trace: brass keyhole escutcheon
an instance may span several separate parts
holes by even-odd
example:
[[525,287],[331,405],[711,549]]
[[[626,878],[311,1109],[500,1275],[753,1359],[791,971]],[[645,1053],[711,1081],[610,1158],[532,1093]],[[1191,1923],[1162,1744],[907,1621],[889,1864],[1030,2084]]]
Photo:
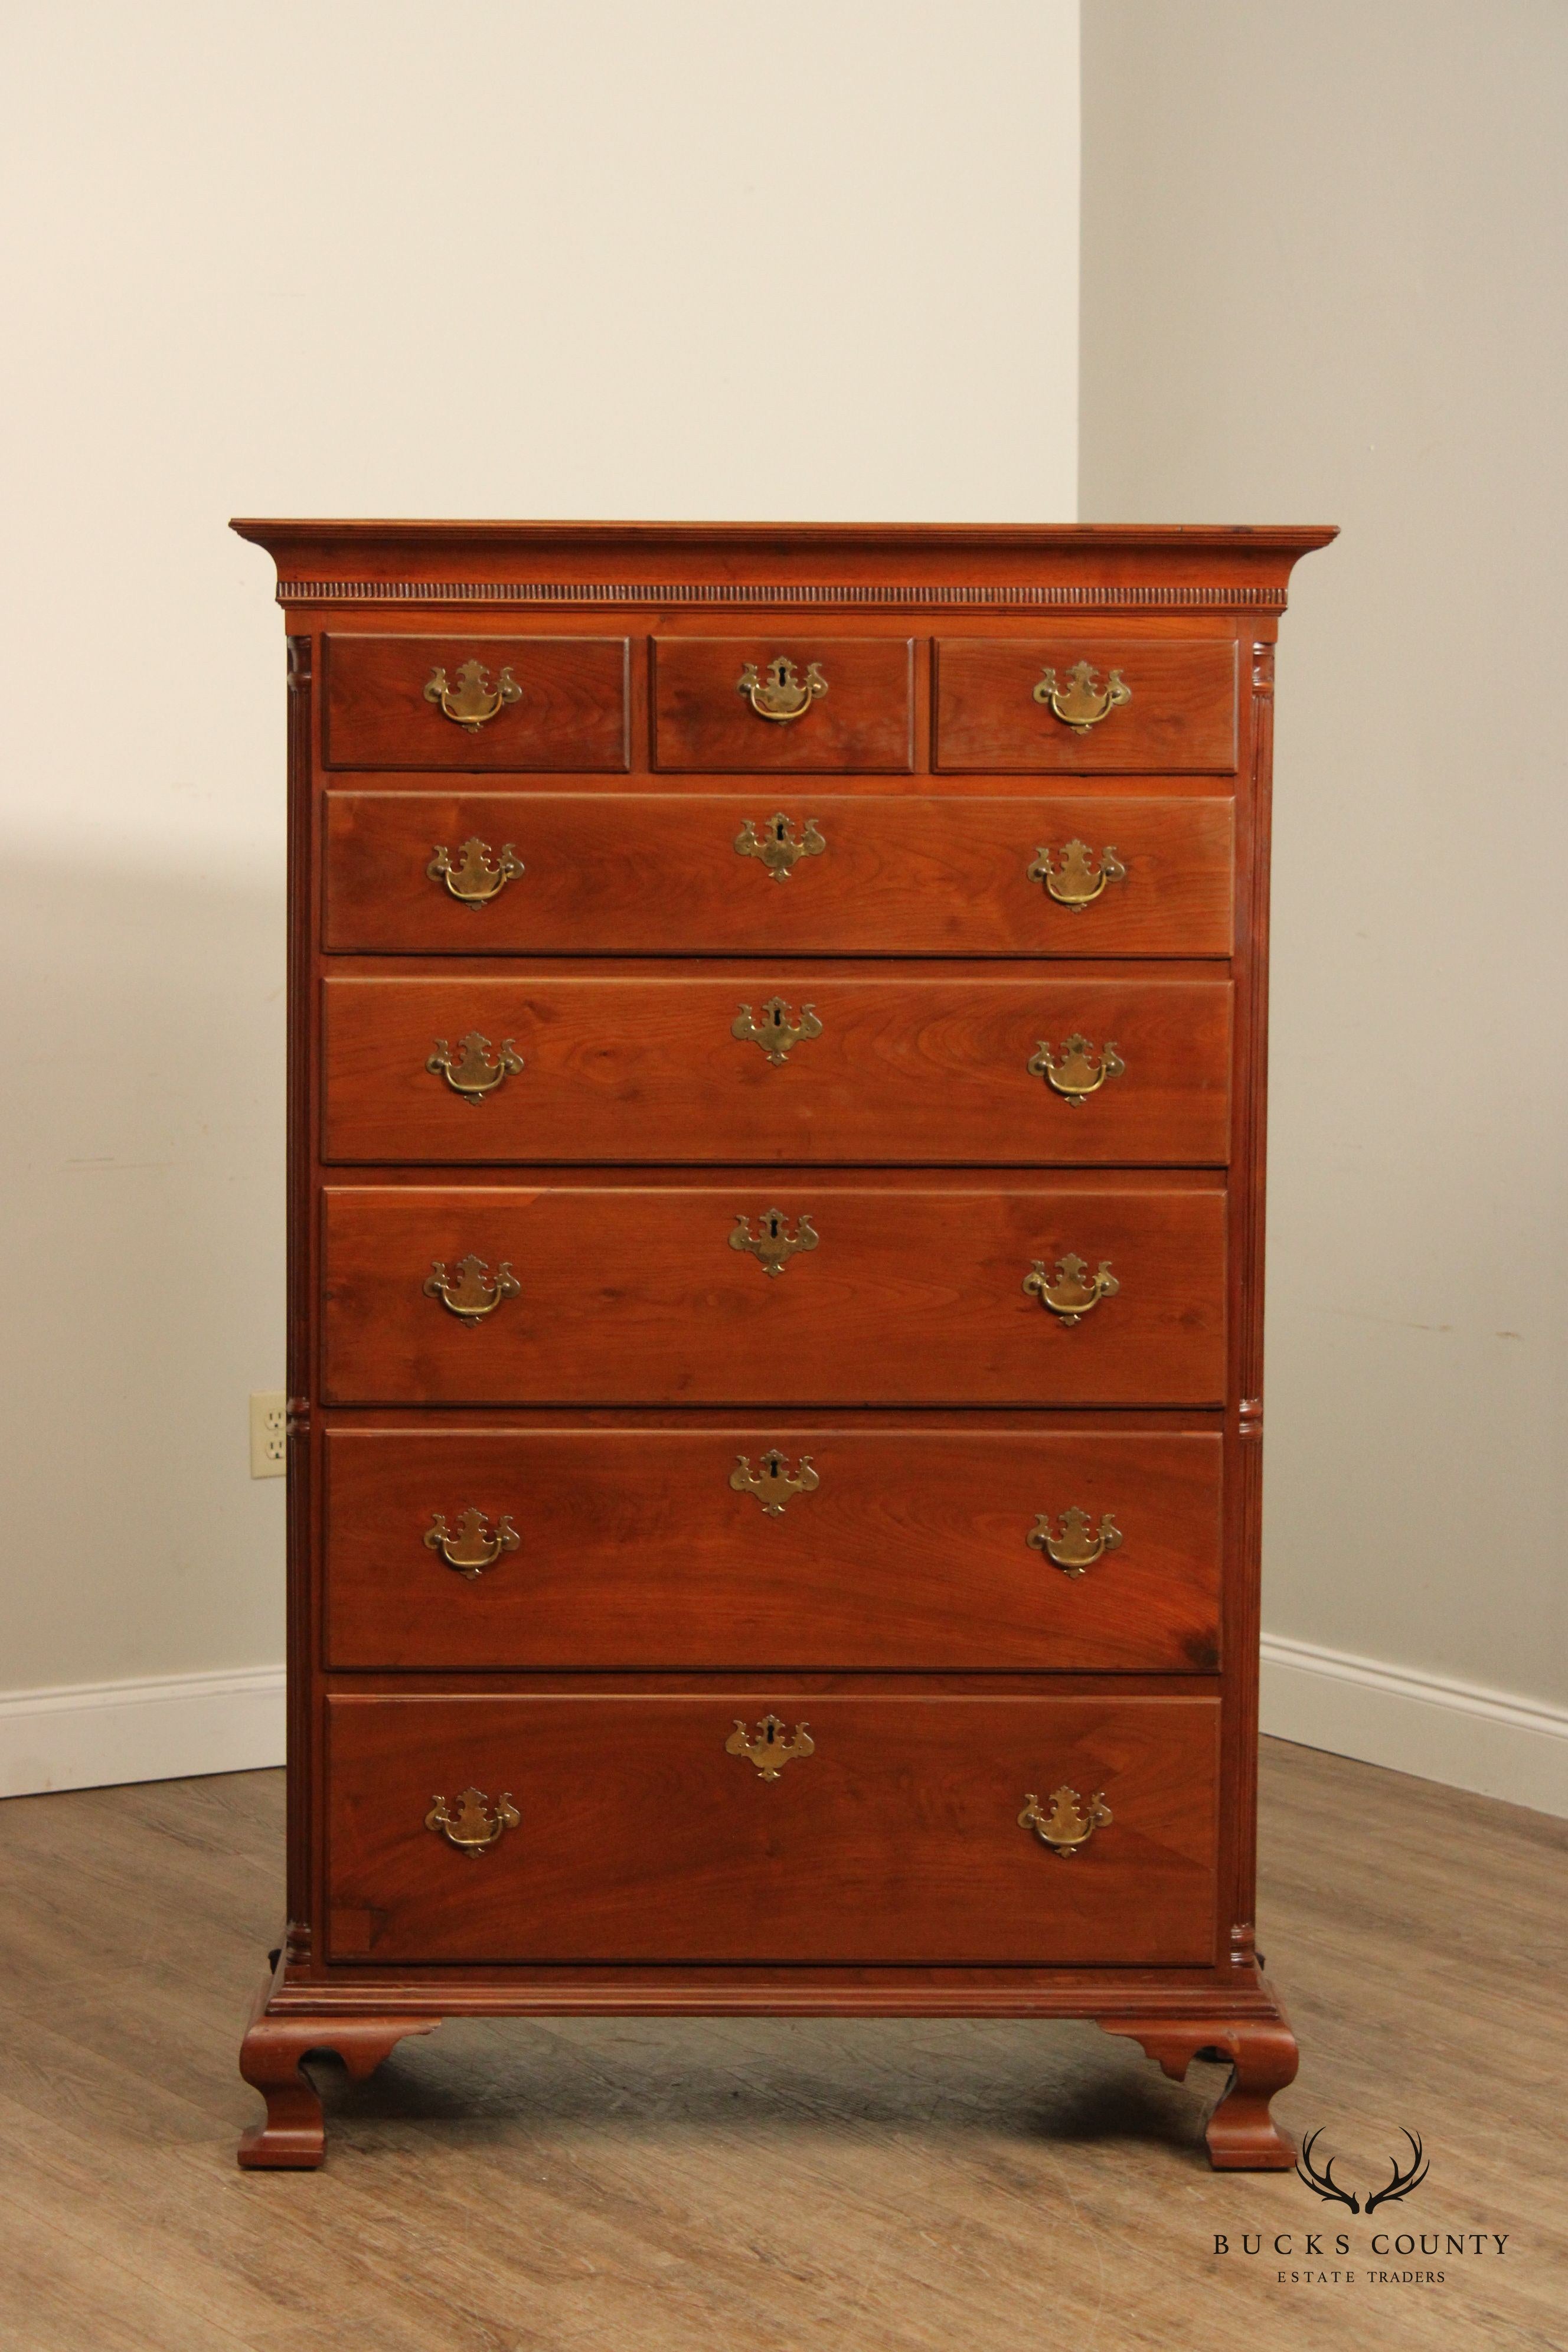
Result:
[[771,1712],[757,1724],[755,1737],[749,1737],[743,1719],[735,1719],[733,1729],[724,1743],[726,1753],[751,1760],[763,1780],[776,1781],[787,1762],[811,1756],[816,1747],[805,1722],[797,1724],[793,1734],[786,1737],[784,1723]]
[[460,1792],[454,1811],[444,1797],[436,1797],[424,1826],[442,1835],[457,1850],[474,1859],[493,1847],[507,1830],[520,1825],[521,1817],[510,1802],[510,1792],[503,1792],[496,1801],[493,1816],[489,1810],[489,1801],[483,1791],[472,1786]]
[[1029,1547],[1042,1552],[1071,1579],[1080,1577],[1106,1553],[1121,1545],[1124,1538],[1109,1512],[1102,1516],[1097,1531],[1093,1529],[1090,1514],[1076,1505],[1062,1511],[1059,1533],[1053,1533],[1049,1513],[1037,1514],[1035,1527],[1025,1538]]
[[501,1262],[494,1277],[490,1277],[487,1262],[471,1254],[459,1262],[455,1281],[448,1276],[446,1262],[435,1262],[422,1286],[425,1296],[438,1299],[453,1314],[471,1327],[495,1311],[505,1299],[521,1295],[521,1285],[507,1261]]
[[1048,1042],[1041,1039],[1026,1066],[1030,1074],[1044,1077],[1048,1087],[1074,1107],[1081,1107],[1088,1097],[1099,1091],[1110,1080],[1126,1073],[1114,1041],[1108,1040],[1097,1061],[1090,1043],[1079,1033],[1073,1033],[1054,1055]]
[[769,1209],[755,1223],[743,1213],[738,1213],[728,1241],[733,1250],[753,1254],[772,1278],[781,1275],[795,1254],[816,1249],[820,1238],[808,1214],[797,1218],[794,1235],[788,1233],[786,1217],[776,1209]]
[[488,668],[475,657],[459,665],[457,688],[450,687],[445,667],[436,666],[424,688],[424,698],[439,708],[445,716],[471,734],[477,734],[484,725],[495,718],[505,706],[519,701],[522,693],[509,666],[503,666],[492,689]]
[[1019,1825],[1032,1831],[1043,1843],[1060,1854],[1069,1855],[1089,1843],[1096,1829],[1110,1825],[1113,1815],[1104,1803],[1102,1791],[1097,1791],[1085,1801],[1075,1789],[1064,1785],[1052,1791],[1047,1808],[1042,1808],[1037,1795],[1030,1792],[1017,1819]]
[[1044,1261],[1036,1261],[1021,1285],[1026,1294],[1036,1297],[1068,1328],[1076,1325],[1104,1298],[1117,1295],[1121,1284],[1110,1273],[1109,1261],[1101,1261],[1097,1272],[1090,1277],[1086,1262],[1071,1253],[1058,1260],[1055,1279],[1047,1276]]
[[508,881],[521,877],[526,867],[510,842],[492,855],[488,844],[476,835],[464,841],[455,860],[449,847],[437,845],[426,871],[427,877],[443,883],[449,895],[460,904],[477,909],[500,895]]
[[759,825],[750,819],[743,824],[732,845],[737,854],[760,861],[774,882],[788,881],[798,860],[821,856],[828,845],[813,819],[808,818],[798,836],[793,830],[787,816],[780,811]]
[[739,1041],[754,1043],[763,1050],[768,1062],[776,1066],[784,1064],[795,1045],[823,1034],[823,1025],[811,1004],[804,1004],[798,1020],[793,1020],[787,1002],[777,995],[763,1003],[761,1021],[756,1018],[750,1003],[742,1003],[730,1032]]
[[761,672],[755,663],[744,664],[736,689],[747,698],[753,711],[762,719],[777,723],[787,723],[800,719],[815,700],[828,693],[828,684],[817,662],[809,662],[804,681],[798,678],[795,664],[781,654],[765,664]]
[[1049,708],[1054,716],[1081,736],[1131,699],[1131,689],[1125,684],[1120,668],[1111,668],[1103,691],[1099,687],[1099,672],[1085,659],[1071,667],[1065,688],[1058,684],[1056,669],[1047,667],[1033,690],[1033,699]]
[[521,1539],[509,1514],[498,1517],[492,1534],[488,1515],[471,1505],[458,1514],[455,1529],[449,1526],[444,1515],[438,1511],[432,1514],[432,1526],[424,1533],[423,1544],[438,1554],[450,1567],[470,1580],[475,1580],[506,1552],[517,1549]]
[[525,1065],[510,1038],[493,1050],[488,1039],[476,1031],[463,1036],[455,1054],[446,1038],[437,1040],[425,1067],[431,1074],[444,1076],[450,1088],[474,1106],[499,1088],[508,1076],[521,1074]]
[[775,1448],[760,1456],[759,1470],[753,1473],[749,1456],[742,1455],[737,1458],[737,1466],[730,1473],[729,1485],[733,1491],[753,1495],[767,1517],[782,1517],[790,1497],[816,1492],[820,1483],[810,1454],[802,1454],[796,1472],[789,1473],[786,1457]]
[[1128,871],[1109,845],[1095,861],[1087,843],[1074,838],[1058,854],[1047,845],[1040,846],[1027,870],[1027,878],[1041,883],[1049,898],[1070,912],[1081,912],[1102,894],[1110,882],[1126,880]]

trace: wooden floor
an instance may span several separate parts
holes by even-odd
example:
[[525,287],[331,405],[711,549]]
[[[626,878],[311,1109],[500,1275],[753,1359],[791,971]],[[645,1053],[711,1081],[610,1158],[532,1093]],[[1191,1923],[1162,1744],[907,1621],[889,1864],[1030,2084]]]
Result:
[[[241,2175],[233,2145],[259,2105],[234,2070],[240,2026],[280,1914],[281,1776],[257,1774],[15,1800],[0,1809],[0,2344],[16,2352],[517,2352],[534,2347],[606,2352],[1085,2352],[1376,2346],[1557,2352],[1568,2343],[1566,1823],[1275,1742],[1265,1748],[1261,1941],[1305,2046],[1301,2076],[1276,2110],[1296,2132],[1321,2125],[1340,2178],[1380,2186],[1406,2125],[1425,2137],[1430,2178],[1409,2200],[1362,2220],[1320,2203],[1293,2175],[1214,2177],[1202,2156],[1201,2119],[1224,2077],[1205,2064],[1174,2086],[1131,2044],[1078,2024],[590,2021],[452,2024],[401,2048],[365,2087],[326,2063],[330,2158],[318,2175]],[[1366,2258],[1382,2230],[1507,2236],[1504,2253]],[[1337,2225],[1353,2237],[1355,2282],[1292,2284],[1280,2272],[1331,2270]],[[1325,2262],[1303,2259],[1306,2231],[1324,2232]]]

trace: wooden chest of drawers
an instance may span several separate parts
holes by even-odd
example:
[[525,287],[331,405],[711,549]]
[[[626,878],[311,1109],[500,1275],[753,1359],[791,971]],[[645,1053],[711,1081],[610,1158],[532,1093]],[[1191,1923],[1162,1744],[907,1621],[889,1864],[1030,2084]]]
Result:
[[247,2166],[311,2166],[324,2152],[320,2105],[300,2062],[323,2047],[362,2073],[449,2013],[631,2011],[1084,2016],[1135,2039],[1172,2074],[1216,2051],[1234,2069],[1206,2137],[1218,2166],[1288,2166],[1268,2099],[1294,2074],[1296,2047],[1253,1948],[1267,872],[1273,641],[1290,564],[1327,531],[243,523],[277,559],[289,652],[290,946],[289,1924],[241,2053],[268,2111],[240,2148]]

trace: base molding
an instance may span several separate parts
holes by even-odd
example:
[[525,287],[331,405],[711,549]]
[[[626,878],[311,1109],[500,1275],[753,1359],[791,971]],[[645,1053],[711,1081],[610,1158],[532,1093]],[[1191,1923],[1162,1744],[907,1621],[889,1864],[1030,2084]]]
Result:
[[274,1768],[283,1763],[285,1748],[285,1671],[279,1665],[0,1693],[0,1797]]
[[267,2100],[267,2118],[243,2134],[237,2159],[245,2169],[316,2168],[325,2158],[322,2104],[302,2064],[312,2052],[335,2052],[355,2081],[368,2077],[405,2036],[432,2032],[446,2017],[463,2015],[722,2015],[1081,2019],[1136,2042],[1177,2082],[1197,2056],[1228,2059],[1231,2074],[1205,2129],[1211,2165],[1219,2169],[1279,2169],[1294,2164],[1295,2148],[1268,2115],[1270,2098],[1294,2078],[1300,2058],[1293,2032],[1271,1986],[1249,1965],[1235,1983],[1216,1974],[1184,1982],[1146,1970],[1013,1971],[1007,1984],[943,1981],[939,1970],[847,1971],[802,1987],[788,1969],[752,1970],[750,1983],[722,1982],[675,1971],[661,1984],[595,1979],[586,1969],[552,1981],[388,1982],[346,1986],[288,1980],[288,1962],[279,1955],[253,2005],[240,2055],[240,2073]]
[[1364,1761],[1560,1816],[1568,1816],[1568,1710],[1489,1688],[1266,1633],[1261,1643],[1260,1715],[1262,1734]]

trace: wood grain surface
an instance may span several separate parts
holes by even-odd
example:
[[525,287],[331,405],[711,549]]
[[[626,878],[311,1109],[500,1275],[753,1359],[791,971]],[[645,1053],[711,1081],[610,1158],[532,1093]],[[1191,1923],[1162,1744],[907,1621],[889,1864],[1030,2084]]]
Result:
[[[1234,771],[1237,754],[1236,646],[1229,638],[1158,639],[1132,634],[1111,635],[1096,625],[1030,638],[942,637],[936,642],[935,765],[943,770],[1058,772],[1087,774]],[[1102,694],[1113,668],[1120,671],[1131,698],[1081,733],[1033,697],[1048,667],[1065,691],[1073,665],[1088,660]]]
[[[1381,2221],[1338,2214],[1357,2247],[1352,2284],[1291,2284],[1326,2210],[1290,2173],[1211,2174],[1201,2135],[1226,2070],[1200,2063],[1177,2084],[1131,2042],[1081,2023],[982,2020],[471,2018],[402,2043],[375,2075],[357,2084],[330,2058],[308,2062],[330,2112],[329,2162],[314,2175],[237,2171],[234,2141],[261,2104],[235,2069],[236,2037],[282,1911],[283,1775],[262,1773],[17,1799],[0,1807],[0,2338],[15,2352],[1009,2352],[1063,2345],[1105,2352],[1324,2352],[1373,2341],[1407,2352],[1550,2352],[1568,2301],[1568,2193],[1561,2163],[1560,2084],[1568,2066],[1568,1965],[1560,1931],[1568,1823],[1341,1759],[1264,1742],[1259,1930],[1303,2027],[1303,2070],[1273,2104],[1297,2135],[1321,2126],[1339,2178],[1382,2183],[1406,2124],[1423,2132],[1432,2170],[1394,2226],[1504,2234],[1505,2252],[1371,2262],[1373,2271],[1440,2270],[1441,2285],[1379,2285],[1365,2253]],[[1498,1919],[1521,1961],[1496,1967]]]
[[[732,789],[723,793],[510,792],[411,789],[330,791],[323,796],[324,946],[333,950],[484,956],[511,953],[839,953],[1226,956],[1232,946],[1233,803],[1226,797],[1130,794],[935,798]],[[510,845],[526,870],[481,907],[461,905],[427,869],[439,847],[456,856],[471,837],[496,853]],[[1082,839],[1096,863],[1109,845],[1126,874],[1079,911],[1055,901],[1027,870],[1045,848],[1058,864],[1069,842]],[[799,858],[783,882],[734,845],[748,824],[759,837],[774,814],[784,814],[796,843],[814,826],[823,850]]]
[[[661,636],[653,639],[654,767],[668,772],[902,772],[913,765],[913,641],[882,635],[801,635],[793,622],[788,634],[721,637]],[[791,660],[803,682],[812,663],[817,664],[828,688],[795,719],[777,722],[758,715],[737,685],[747,663],[762,671],[780,655]]]
[[[697,1403],[1215,1404],[1223,1401],[1225,1368],[1224,1193],[1187,1178],[1126,1187],[1113,1179],[917,1189],[837,1177],[741,1171],[721,1185],[332,1186],[324,1192],[323,1385],[328,1403]],[[1069,1253],[1095,1270],[1104,1262],[1120,1286],[1070,1328],[1022,1288],[1037,1262],[1050,1280]],[[504,1261],[521,1287],[481,1323],[468,1326],[423,1288],[439,1262],[451,1280],[468,1255],[484,1260],[492,1284]],[[743,1217],[753,1240],[775,1209],[794,1239],[805,1216],[817,1240],[774,1274],[732,1240]]]
[[[326,1660],[333,1668],[805,1666],[1212,1672],[1217,1665],[1222,1442],[1217,1431],[1171,1435],[860,1428],[754,1419],[728,1429],[403,1430],[335,1426],[324,1437]],[[513,1523],[519,1544],[480,1574],[460,1575],[425,1539],[438,1511],[452,1528],[468,1507]],[[1122,1541],[1073,1576],[1028,1544],[1043,1513],[1056,1536],[1068,1508],[1085,1510],[1097,1531],[1108,1514]],[[731,1476],[760,1478],[769,1451],[783,1453],[790,1480],[808,1459],[814,1488],[761,1495]]]
[[[857,1697],[794,1691],[778,1676],[691,1696],[330,1696],[327,1701],[328,1958],[393,1961],[737,1961],[1201,1965],[1214,1961],[1218,1706],[1214,1697]],[[434,1792],[452,1801],[468,1785],[510,1801],[521,1819],[482,1855],[462,1853],[425,1824]],[[1052,1853],[1017,1818],[1026,1801],[1066,1783],[1087,1800],[1102,1791],[1112,1817],[1079,1853]],[[740,1721],[750,1737],[770,1713],[816,1742],[769,1780],[725,1745]]]
[[[467,970],[431,978],[328,978],[323,984],[323,1160],[340,1162],[899,1163],[1021,1165],[1221,1164],[1228,1158],[1231,997],[1228,978],[988,976],[902,972],[872,979],[827,965],[747,965],[715,978],[686,969],[655,975],[500,978]],[[438,1045],[457,1053],[469,1034],[487,1041],[479,1059],[496,1069],[504,1042],[523,1064],[484,1097],[467,1098],[428,1064]],[[1074,1036],[1089,1047],[1080,1083],[1104,1067],[1109,1045],[1123,1066],[1091,1094],[1072,1101],[1029,1066],[1044,1045],[1058,1066]],[[768,1025],[772,1003],[784,1026],[782,1045]]]
[[[334,630],[325,636],[324,759],[330,766],[500,771],[623,770],[628,765],[627,639],[623,636],[500,636],[479,631],[452,635],[383,635]],[[510,667],[521,696],[472,732],[449,718],[424,692],[436,668],[443,668],[455,690],[461,665],[473,658],[483,663],[494,691],[503,667]]]

